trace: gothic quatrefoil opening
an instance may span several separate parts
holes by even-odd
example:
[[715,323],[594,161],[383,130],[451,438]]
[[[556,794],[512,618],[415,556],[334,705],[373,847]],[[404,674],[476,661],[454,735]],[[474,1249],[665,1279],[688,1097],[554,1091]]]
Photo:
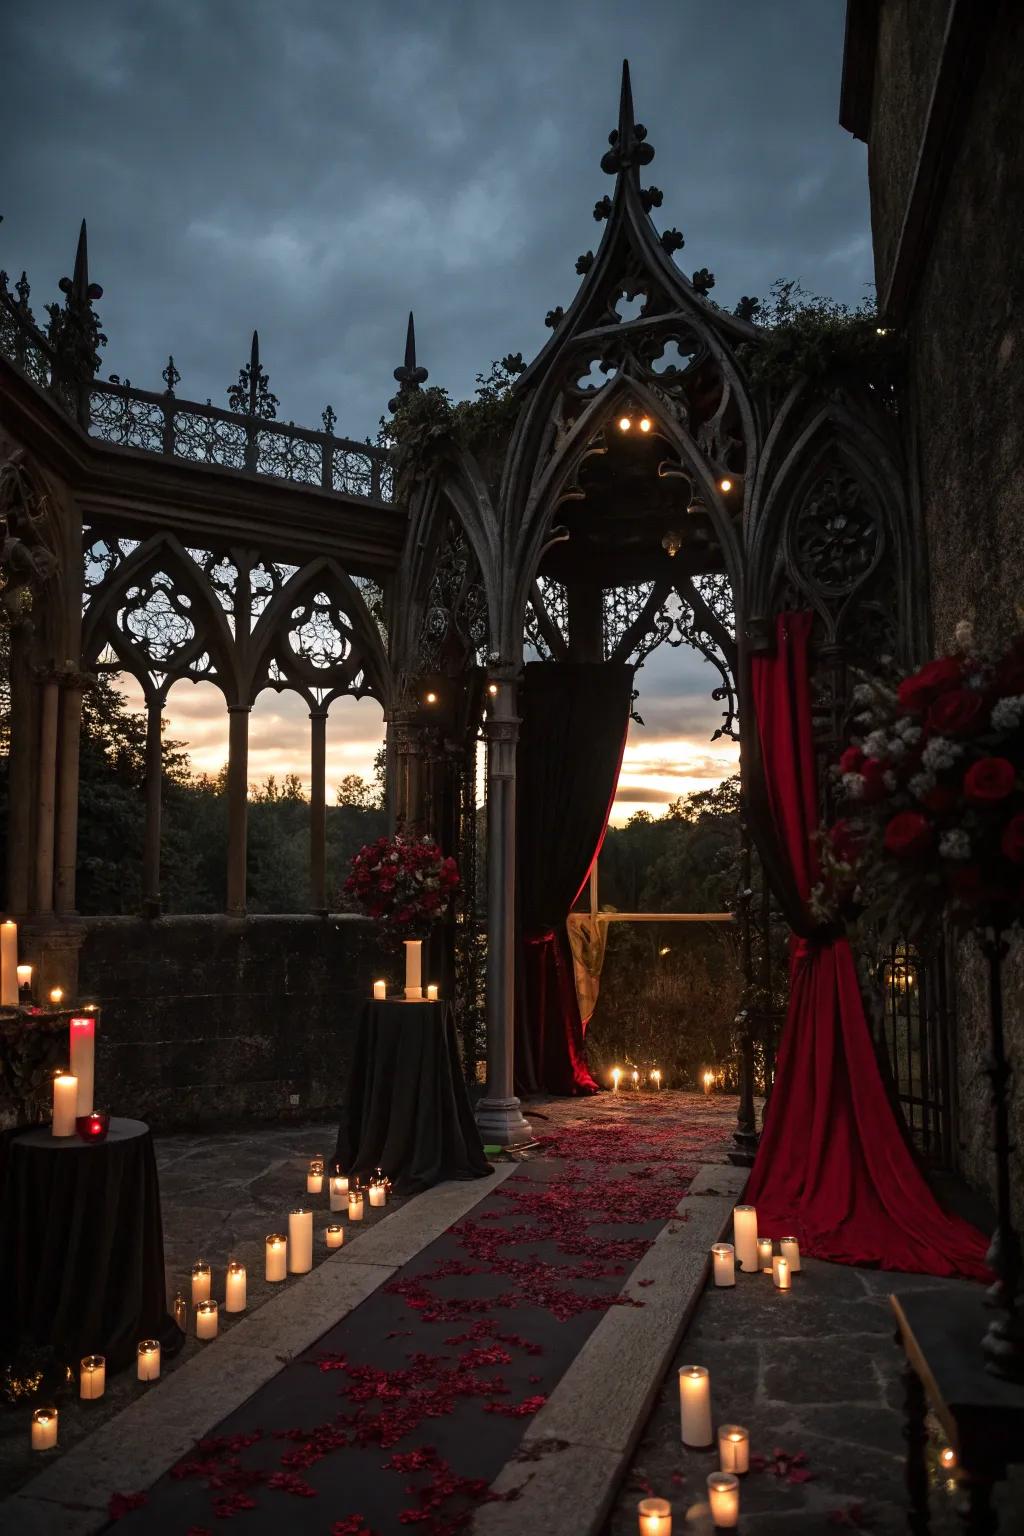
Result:
[[118,625],[150,665],[169,663],[192,643],[198,631],[190,613],[192,602],[188,594],[178,589],[168,573],[157,571],[147,581],[128,587]]
[[339,604],[322,591],[292,610],[288,639],[289,646],[295,657],[318,671],[324,671],[342,666],[351,651],[351,628],[347,617]]
[[583,371],[576,378],[574,387],[581,393],[595,393],[601,389],[614,378],[617,372],[617,368],[606,360],[596,357],[591,360]]

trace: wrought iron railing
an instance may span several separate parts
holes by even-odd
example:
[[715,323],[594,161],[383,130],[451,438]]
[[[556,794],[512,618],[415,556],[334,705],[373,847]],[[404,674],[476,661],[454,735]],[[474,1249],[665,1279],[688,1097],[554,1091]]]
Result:
[[882,1003],[878,1044],[880,1056],[890,1072],[893,1089],[913,1141],[924,1158],[941,1167],[952,1167],[954,1150],[954,1092],[951,1019],[942,949],[928,957],[909,944],[899,943],[889,947],[881,967]]

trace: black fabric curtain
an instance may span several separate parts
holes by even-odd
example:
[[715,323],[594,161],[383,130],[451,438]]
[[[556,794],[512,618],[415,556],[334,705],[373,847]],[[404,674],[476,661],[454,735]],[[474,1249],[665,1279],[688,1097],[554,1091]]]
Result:
[[521,729],[517,768],[517,892],[520,941],[517,998],[516,1073],[519,1092],[592,1093],[597,1087],[586,1066],[584,1039],[565,924],[603,839],[614,796],[629,721],[634,669],[625,663],[527,663],[520,697]]

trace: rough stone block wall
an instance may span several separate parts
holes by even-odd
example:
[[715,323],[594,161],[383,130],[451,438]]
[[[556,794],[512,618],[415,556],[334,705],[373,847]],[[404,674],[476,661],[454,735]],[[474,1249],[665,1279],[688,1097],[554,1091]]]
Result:
[[358,916],[309,916],[266,916],[232,919],[222,916],[181,916],[149,921],[133,918],[89,918],[81,961],[79,994],[102,1005],[102,1024],[97,1047],[97,1104],[119,1114],[142,1117],[158,1128],[227,1124],[237,1120],[302,1118],[336,1111],[360,1010],[382,965],[371,926]]

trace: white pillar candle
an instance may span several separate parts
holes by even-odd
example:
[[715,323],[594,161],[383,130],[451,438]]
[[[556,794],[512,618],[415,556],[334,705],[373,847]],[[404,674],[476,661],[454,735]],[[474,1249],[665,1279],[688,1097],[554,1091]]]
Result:
[[765,1273],[771,1273],[773,1260],[773,1242],[771,1238],[759,1236],[757,1241],[758,1267]]
[[772,1273],[775,1286],[781,1290],[787,1290],[791,1288],[791,1276],[789,1263],[784,1257],[778,1256],[773,1259]]
[[70,1072],[78,1078],[77,1115],[84,1116],[93,1113],[94,1103],[95,1016],[76,1016],[69,1021],[70,1057]]
[[342,1226],[338,1224],[331,1224],[326,1227],[325,1232],[325,1238],[327,1249],[337,1249],[343,1245],[344,1232]]
[[662,1086],[662,1072],[658,1069],[654,1069],[651,1074],[652,1079],[655,1084],[657,1089],[660,1091]]
[[308,1193],[318,1194],[322,1192],[324,1173],[324,1160],[320,1158],[315,1158],[310,1161],[306,1182],[306,1189]]
[[267,1282],[274,1283],[284,1281],[287,1275],[287,1237],[282,1234],[271,1234],[266,1237],[265,1258],[265,1278]]
[[245,1266],[236,1261],[232,1261],[227,1265],[225,1289],[225,1312],[236,1313],[245,1311],[247,1300],[247,1278]]
[[362,1221],[364,1217],[364,1203],[362,1191],[350,1190],[348,1197],[348,1215],[350,1221]]
[[373,1207],[383,1207],[386,1203],[387,1190],[385,1184],[371,1183],[369,1187],[369,1204]]
[[55,986],[50,991],[49,996],[49,1000],[51,1004],[58,1007],[62,1004],[64,996],[63,988],[59,986]]
[[335,1212],[344,1210],[347,1205],[348,1186],[349,1182],[347,1176],[339,1174],[330,1175],[329,1184],[329,1209]]
[[437,1002],[439,994],[437,984],[428,984],[426,991],[427,1000]]
[[631,1074],[631,1081],[633,1090],[636,1091],[639,1089],[639,1074],[638,1070],[634,1069]]
[[781,1254],[788,1262],[791,1275],[801,1271],[799,1243],[796,1237],[783,1237],[780,1241]]
[[57,1408],[50,1407],[33,1410],[31,1430],[31,1446],[33,1451],[41,1451],[53,1448],[57,1445],[58,1413]]
[[406,999],[422,1000],[422,940],[405,940],[406,965],[405,994]]
[[80,1399],[87,1401],[96,1400],[103,1396],[105,1389],[105,1357],[98,1355],[91,1355],[82,1358],[80,1365]]
[[713,1259],[713,1274],[715,1287],[735,1287],[735,1251],[733,1245],[728,1243],[718,1243],[711,1246],[711,1252]]
[[[0,924],[0,1005],[16,1007],[18,1003],[17,923],[9,919]],[[56,1410],[52,1410],[56,1426]]]
[[218,1332],[219,1311],[218,1304],[215,1300],[205,1300],[198,1303],[195,1309],[196,1327],[196,1337],[202,1340],[209,1340],[215,1338]]
[[612,1069],[612,1080],[613,1092],[617,1093],[619,1090],[619,1084],[622,1074],[620,1069],[616,1067]]
[[148,1339],[140,1341],[137,1347],[137,1376],[139,1381],[150,1382],[159,1379],[161,1368],[161,1347],[158,1340]]
[[312,1266],[313,1220],[311,1209],[298,1208],[289,1212],[288,1225],[288,1268],[291,1273],[299,1274],[309,1272]]
[[692,1448],[705,1448],[713,1443],[710,1392],[710,1378],[708,1368],[692,1365],[681,1367],[678,1373],[680,1398],[681,1438],[683,1443]]
[[19,994],[23,991],[30,992],[31,988],[32,972],[32,967],[29,965],[17,965],[16,971]]
[[77,1105],[78,1079],[70,1073],[58,1073],[53,1079],[53,1103],[52,1136],[61,1138],[74,1136],[75,1132],[75,1122]]
[[212,1279],[210,1266],[201,1259],[193,1265],[191,1273],[191,1300],[194,1307],[202,1302],[210,1299]]
[[710,1474],[707,1479],[707,1484],[712,1522],[717,1530],[734,1529],[738,1526],[739,1514],[739,1484],[736,1475],[719,1472]]
[[373,996],[374,1000],[379,1001],[386,999],[386,981],[382,980],[376,980],[373,984]]
[[757,1223],[756,1210],[753,1206],[739,1205],[734,1208],[734,1238],[736,1259],[743,1272],[754,1272],[757,1268]]
[[746,1428],[736,1425],[721,1425],[718,1432],[718,1446],[721,1471],[726,1473],[745,1474],[749,1469],[749,1434]]
[[670,1502],[660,1498],[645,1498],[638,1503],[639,1536],[671,1536],[672,1524]]

